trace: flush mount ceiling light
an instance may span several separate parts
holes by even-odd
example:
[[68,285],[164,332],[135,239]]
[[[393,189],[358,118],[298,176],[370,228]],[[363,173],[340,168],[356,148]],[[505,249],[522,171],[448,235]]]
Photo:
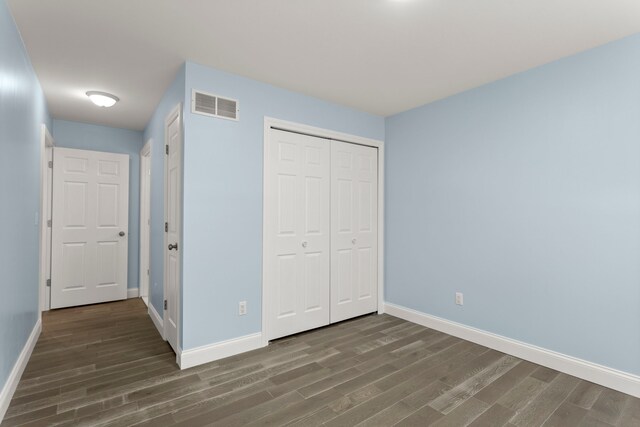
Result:
[[100,107],[111,107],[116,104],[119,100],[119,98],[111,94],[103,92],[95,91],[87,91],[86,94],[92,102],[96,105]]

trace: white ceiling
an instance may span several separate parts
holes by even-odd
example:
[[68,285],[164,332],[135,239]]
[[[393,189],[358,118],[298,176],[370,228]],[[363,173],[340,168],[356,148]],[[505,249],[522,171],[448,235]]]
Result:
[[[134,129],[143,129],[160,99],[182,63],[189,60],[383,116],[394,114],[640,31],[640,0],[189,0],[8,0],[47,98],[53,117]],[[122,101],[110,109],[97,109],[83,94],[90,89],[116,94]]]

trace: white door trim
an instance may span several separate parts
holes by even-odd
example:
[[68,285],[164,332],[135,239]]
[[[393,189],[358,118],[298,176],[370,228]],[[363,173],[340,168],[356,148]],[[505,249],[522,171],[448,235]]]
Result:
[[140,240],[139,263],[139,295],[148,306],[150,259],[150,186],[151,178],[150,174],[151,170],[152,139],[149,139],[140,151],[140,226]]
[[47,287],[47,279],[50,279],[50,267],[47,272],[47,266],[50,265],[46,259],[50,259],[51,249],[51,241],[47,242],[48,222],[51,216],[51,178],[49,171],[49,163],[52,159],[52,149],[54,145],[54,140],[45,124],[41,124],[41,140],[40,193],[40,214],[39,223],[40,227],[39,242],[40,257],[39,270],[39,282],[40,286],[39,297],[39,302],[40,312],[49,310],[50,306],[50,300]]
[[[180,148],[183,153],[184,149],[184,128],[182,116],[182,103],[178,103],[172,110],[165,119],[164,126],[164,143],[165,147],[169,144],[167,131],[169,124],[177,118],[180,123],[180,133],[181,137]],[[181,304],[182,284],[180,281],[176,295],[176,300],[177,313],[176,317],[177,323],[177,338],[176,361],[179,365],[180,360],[181,324]],[[163,240],[164,244],[163,249],[164,258],[163,279],[163,299],[166,300],[168,293],[167,287],[168,269],[168,255],[166,249],[168,245],[168,233],[164,232]],[[164,178],[164,220],[166,223],[168,216],[168,199],[167,195],[168,185],[168,176],[167,172],[168,166],[168,156],[163,153],[164,161],[164,168],[163,172]],[[180,223],[178,229],[179,236],[178,241],[180,256],[178,276],[182,278],[182,252],[183,248],[182,235],[182,214],[183,206],[179,205],[179,213]],[[168,316],[165,309],[163,312],[163,338],[168,341]],[[181,195],[180,199],[182,199],[182,175],[185,171],[181,170],[178,179],[178,188],[180,188]],[[181,157],[181,169],[183,168],[182,164],[183,160]]]
[[267,205],[270,199],[271,184],[268,178],[268,150],[272,128],[324,138],[378,148],[378,314],[384,313],[384,177],[384,141],[353,135],[293,122],[278,119],[264,116],[263,171],[263,230],[262,261],[262,338],[263,346],[268,345],[268,311],[265,303],[266,283],[265,266],[268,255],[266,251],[269,235],[265,226],[267,222]]

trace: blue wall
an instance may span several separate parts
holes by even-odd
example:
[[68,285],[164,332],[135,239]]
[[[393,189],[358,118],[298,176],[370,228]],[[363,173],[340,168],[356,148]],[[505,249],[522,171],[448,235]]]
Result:
[[143,132],[61,120],[55,119],[53,123],[53,135],[56,146],[61,147],[125,154],[130,155],[129,170],[129,217],[128,260],[128,288],[139,288],[139,211],[140,197],[139,193],[140,185],[140,151],[143,145]]
[[[640,371],[640,34],[386,119],[386,301],[639,375]],[[454,291],[465,292],[465,306],[454,305]]]
[[183,65],[177,72],[175,79],[167,89],[144,131],[144,141],[152,140],[151,179],[151,244],[150,262],[151,266],[150,285],[150,301],[159,315],[163,317],[163,298],[164,240],[164,147],[165,143],[164,136],[164,121],[168,114],[180,103],[184,103],[185,83],[185,69]]
[[[187,62],[186,75],[185,100],[190,101],[192,88],[239,100],[240,118],[238,122],[191,114],[189,107],[185,113],[183,274],[182,347],[188,349],[261,331],[262,246],[263,137],[265,116],[297,122],[370,138],[384,139],[384,119],[245,78]],[[248,314],[239,318],[237,313],[240,300],[247,300]]]
[[0,226],[3,243],[0,247],[0,271],[2,275],[0,306],[0,390],[4,385],[39,316],[38,298],[39,254],[39,230],[38,223],[40,204],[40,162],[41,126],[44,122],[51,130],[51,121],[48,114],[44,96],[12,17],[4,0],[0,0],[0,151]]

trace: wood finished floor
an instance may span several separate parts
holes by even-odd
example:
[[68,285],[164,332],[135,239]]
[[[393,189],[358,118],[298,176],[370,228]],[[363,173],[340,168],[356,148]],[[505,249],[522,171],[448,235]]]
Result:
[[48,312],[43,317],[43,330],[1,426],[102,425],[125,426],[133,425],[236,426],[252,425],[407,426],[640,426],[640,400],[629,396],[388,315],[371,315],[277,341],[266,348],[181,371],[175,366],[175,355],[156,331],[140,299]]

